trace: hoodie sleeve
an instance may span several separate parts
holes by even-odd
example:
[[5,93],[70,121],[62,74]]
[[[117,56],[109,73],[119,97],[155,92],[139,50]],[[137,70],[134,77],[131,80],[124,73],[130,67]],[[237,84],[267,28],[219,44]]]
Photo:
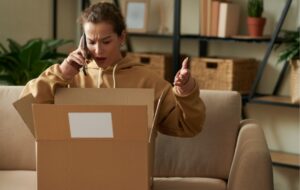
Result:
[[203,100],[199,96],[199,88],[197,84],[192,92],[186,96],[181,96],[177,94],[175,89],[171,87],[168,88],[166,96],[162,103],[161,115],[161,119],[159,122],[159,126],[158,130],[162,133],[167,135],[183,137],[192,137],[199,133],[202,129],[204,123],[205,117],[205,106]]
[[36,104],[37,103],[53,103],[54,101],[54,96],[56,88],[61,87],[67,87],[69,81],[65,80],[62,75],[58,64],[54,64],[47,69],[38,77],[37,78],[30,81],[26,84],[20,96],[21,97],[23,97],[29,94],[32,94],[35,99]]

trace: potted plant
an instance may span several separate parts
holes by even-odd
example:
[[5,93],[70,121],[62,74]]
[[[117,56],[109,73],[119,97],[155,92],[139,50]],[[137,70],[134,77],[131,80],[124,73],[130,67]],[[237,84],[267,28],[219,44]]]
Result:
[[248,0],[248,7],[247,5],[248,11],[248,16],[247,20],[248,30],[248,34],[253,37],[258,37],[262,36],[265,24],[266,24],[266,18],[262,17],[262,14],[264,10],[263,0]]
[[283,45],[284,46],[281,50],[279,54],[278,63],[285,62],[289,62],[291,67],[290,74],[290,89],[291,99],[292,103],[300,103],[300,56],[299,52],[300,44],[300,27],[297,28],[299,29],[295,31],[291,31],[287,30],[282,31],[282,40],[280,44],[276,47],[276,50],[279,46]]
[[57,48],[68,43],[73,42],[69,40],[60,40],[62,39],[52,40],[32,39],[23,45],[21,45],[12,39],[8,39],[8,48],[5,48],[3,44],[0,43],[0,84],[17,85],[24,85],[30,80],[37,77],[38,75],[48,67],[53,64],[62,61],[60,60],[68,55],[57,51]]

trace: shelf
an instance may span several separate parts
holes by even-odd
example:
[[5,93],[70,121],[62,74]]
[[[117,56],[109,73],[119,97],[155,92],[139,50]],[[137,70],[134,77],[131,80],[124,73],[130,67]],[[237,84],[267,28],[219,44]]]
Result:
[[[194,34],[183,34],[179,36],[182,39],[194,39],[202,41],[229,41],[236,42],[261,43],[266,43],[270,42],[271,39],[270,36],[268,36],[253,38],[248,36],[244,36],[226,37],[227,38],[220,37],[206,36],[202,36]],[[166,34],[150,33],[129,33],[129,37],[140,37],[159,38],[167,38],[172,39],[174,35],[170,34]],[[278,43],[281,41],[279,39],[275,41]]]
[[280,96],[258,96],[253,98],[249,101],[250,103],[267,104],[272,105],[285,106],[290,107],[299,108],[300,106],[299,104],[293,104],[291,101],[290,97]]
[[128,33],[129,37],[142,37],[157,38],[167,38],[172,39],[173,37],[173,35],[171,34],[166,34],[150,33]]
[[258,43],[266,43],[270,42],[271,38],[269,37],[253,38],[247,37],[249,36],[245,36],[227,37],[222,37],[206,36],[202,36],[189,34],[185,34],[180,36],[182,37],[180,38],[189,39],[196,39],[204,41],[225,41],[240,42],[244,42],[253,43],[251,42]]
[[283,152],[275,151],[271,151],[271,157],[273,164],[274,165],[288,167],[298,169],[300,169],[300,155],[296,154],[285,153]]

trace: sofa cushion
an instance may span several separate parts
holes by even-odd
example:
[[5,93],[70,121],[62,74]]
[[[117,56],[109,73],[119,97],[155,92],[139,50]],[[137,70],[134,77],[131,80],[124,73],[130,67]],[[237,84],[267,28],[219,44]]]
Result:
[[159,177],[204,177],[224,179],[228,179],[230,169],[238,133],[241,113],[241,98],[239,93],[231,91],[200,90],[200,94],[206,106],[207,116],[202,132],[193,138],[182,138],[166,136],[161,134],[157,136],[155,156],[154,176]]
[[218,179],[208,178],[195,178],[189,177],[183,178],[175,177],[172,177],[168,178],[154,178],[153,189],[154,190],[205,190],[226,190],[226,182],[222,180]]
[[29,169],[34,170],[35,168],[35,141],[32,135],[15,109],[12,104],[12,103],[18,99],[20,94],[23,87],[21,86],[0,86],[0,118],[1,122],[0,127],[0,170],[3,169],[7,170],[11,169],[16,170],[18,169],[23,170]]
[[20,171],[12,170],[6,171],[4,170],[0,171],[0,189],[3,190],[36,190],[37,188],[37,179],[36,172],[34,171],[26,171],[18,170]]

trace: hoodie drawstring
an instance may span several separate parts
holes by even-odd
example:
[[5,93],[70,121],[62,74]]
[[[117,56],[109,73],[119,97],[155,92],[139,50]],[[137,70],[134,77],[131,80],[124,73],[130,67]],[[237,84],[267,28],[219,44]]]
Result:
[[[115,77],[116,70],[118,66],[118,64],[115,64],[113,68],[112,76],[113,82],[113,88],[116,88],[116,75]],[[98,75],[97,86],[99,88],[100,88],[102,81],[101,81],[102,79],[103,71],[100,67],[99,69]]]
[[115,74],[118,64],[115,64],[113,68],[112,76],[113,80],[113,88],[116,88],[116,81]]
[[103,72],[101,68],[99,68],[98,73],[97,87],[100,88],[101,82],[100,81],[102,77]]

